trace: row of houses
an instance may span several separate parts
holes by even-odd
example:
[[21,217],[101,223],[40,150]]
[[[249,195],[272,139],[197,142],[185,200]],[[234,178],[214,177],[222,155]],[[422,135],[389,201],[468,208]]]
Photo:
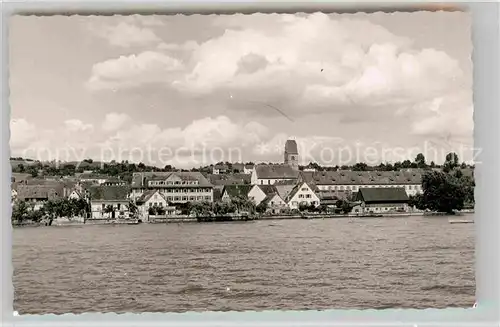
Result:
[[362,214],[367,213],[408,212],[408,206],[409,196],[405,189],[401,187],[387,188],[361,188],[356,192],[333,193],[320,190],[316,185],[306,182],[300,182],[296,184],[290,183],[283,182],[270,185],[225,185],[221,201],[231,202],[234,198],[246,198],[253,201],[257,205],[263,205],[267,212],[273,214],[279,214],[299,209],[301,205],[316,207],[323,205],[327,207],[336,207],[338,201],[348,199],[355,204],[352,209],[354,213]]

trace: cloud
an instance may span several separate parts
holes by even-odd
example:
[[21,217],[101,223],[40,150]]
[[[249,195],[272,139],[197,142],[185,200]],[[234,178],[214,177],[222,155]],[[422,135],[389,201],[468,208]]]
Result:
[[415,120],[411,123],[411,133],[422,136],[428,138],[445,138],[451,140],[456,140],[463,142],[472,143],[474,126],[473,117],[472,92],[462,92],[442,97],[437,97],[428,101],[419,104],[413,108]]
[[[107,87],[132,87],[150,83],[161,83],[167,88],[173,88],[185,96],[209,97],[227,99],[234,94],[232,105],[234,110],[248,110],[251,106],[242,105],[242,101],[259,97],[258,101],[285,108],[287,113],[298,116],[320,113],[333,113],[346,122],[353,121],[349,116],[355,112],[358,117],[371,116],[373,111],[384,110],[384,114],[392,115],[403,106],[412,106],[454,91],[470,84],[470,76],[465,76],[458,62],[446,53],[437,49],[416,47],[411,41],[365,19],[317,13],[309,15],[236,15],[213,17],[213,25],[226,28],[223,34],[204,41],[187,41],[183,43],[159,43],[158,52],[119,58],[94,65],[91,81],[98,85],[105,79]],[[253,110],[257,114],[279,113],[267,110]],[[151,66],[135,62],[155,61]]]
[[106,114],[104,122],[102,124],[102,129],[107,132],[112,132],[117,130],[121,128],[127,123],[131,121],[130,117],[128,115],[121,113],[108,113],[110,114]]
[[64,124],[67,130],[71,132],[90,132],[94,129],[92,124],[86,124],[81,121],[82,120],[75,119],[72,119],[64,121]]
[[28,145],[36,139],[37,134],[35,125],[29,122],[25,119],[12,119],[10,123],[10,134],[11,132],[10,141],[10,145],[12,150],[16,150],[24,147]]
[[[91,30],[97,35],[108,40],[111,45],[121,47],[144,46],[160,42],[161,40],[151,29],[137,26],[137,25],[125,22],[121,22],[114,26],[104,25],[91,26]],[[144,20],[145,25],[151,22],[157,22],[157,20]]]
[[88,87],[95,90],[102,89],[113,89],[140,85],[152,83],[169,83],[174,77],[176,72],[178,72],[183,68],[183,64],[179,60],[158,52],[150,51],[146,51],[137,55],[121,56],[118,58],[109,60],[95,64],[92,68],[92,74],[90,78],[87,82]]

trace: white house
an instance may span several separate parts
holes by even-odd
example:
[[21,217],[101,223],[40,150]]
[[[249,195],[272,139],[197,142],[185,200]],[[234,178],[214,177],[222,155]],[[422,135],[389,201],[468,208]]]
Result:
[[278,192],[275,186],[273,185],[253,185],[248,193],[248,199],[252,200],[258,205],[263,201],[265,200],[268,195],[273,194],[277,194]]
[[318,206],[320,205],[320,200],[314,191],[314,187],[305,182],[297,184],[287,197],[286,201],[290,209],[298,209],[301,204],[304,204]]
[[82,173],[77,175],[79,182],[91,183],[92,184],[101,185],[105,184],[109,177],[105,175],[98,174],[91,171],[86,171]]
[[129,218],[129,188],[122,186],[93,186],[89,188],[91,207],[91,219],[101,219],[108,218],[112,219],[121,218]]
[[175,214],[176,208],[173,206],[169,206],[168,202],[164,196],[160,191],[156,190],[147,190],[136,202],[138,209],[138,213],[140,218],[146,220],[149,216],[149,212],[150,208],[161,208],[162,214],[169,215]]
[[216,164],[218,165],[214,165],[212,169],[212,173],[215,175],[222,174],[224,174],[228,172],[228,166],[224,164]]
[[158,190],[165,198],[168,202],[177,203],[182,203],[198,201],[199,202],[204,201],[213,202],[213,185],[208,181],[204,175],[198,172],[146,172],[142,173],[134,173],[132,179],[132,189],[131,198],[136,200],[143,195],[143,193],[149,190]]
[[267,205],[267,212],[269,212],[273,214],[278,214],[288,209],[288,205],[287,204],[281,197],[278,193],[274,193],[267,195],[265,199],[261,202]]

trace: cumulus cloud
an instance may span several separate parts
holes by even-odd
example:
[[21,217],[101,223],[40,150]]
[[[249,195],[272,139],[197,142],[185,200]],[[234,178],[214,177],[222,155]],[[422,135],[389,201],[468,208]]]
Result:
[[92,124],[87,124],[77,119],[72,119],[64,121],[64,124],[67,130],[71,132],[90,132],[94,129]]
[[121,113],[117,113],[113,112],[113,113],[106,114],[105,118],[102,124],[102,129],[107,132],[112,132],[117,130],[121,128],[126,124],[131,121],[130,117],[128,115]]
[[12,150],[16,150],[24,147],[28,145],[35,140],[37,135],[36,128],[34,124],[27,121],[26,119],[21,118],[19,119],[12,119],[10,123],[10,145]]
[[[91,30],[97,35],[108,40],[111,45],[121,47],[144,46],[160,42],[161,40],[151,29],[126,22],[121,22],[116,25],[111,26],[107,25],[92,25]],[[152,19],[148,20],[144,19],[144,25],[153,25],[158,22],[158,20]]]
[[150,51],[146,51],[137,55],[123,56],[95,64],[92,68],[92,74],[86,85],[92,89],[115,89],[121,87],[128,87],[152,83],[167,83],[172,80],[175,73],[180,71],[183,67],[182,62],[167,55],[158,52]]
[[[344,18],[340,16],[317,13],[309,15],[267,15],[261,14],[214,17],[214,24],[225,28],[225,32],[204,42],[188,41],[179,44],[161,43],[157,49],[183,57],[183,66],[169,54],[160,53],[111,60],[95,66],[92,80],[98,80],[104,67],[113,67],[113,85],[125,87],[142,83],[160,82],[187,95],[208,96],[215,94],[242,94],[241,98],[258,96],[266,102],[279,102],[295,115],[306,115],[313,113],[336,112],[340,115],[347,112],[346,107],[359,111],[360,117],[368,110],[391,107],[393,112],[401,107],[427,101],[457,88],[467,79],[457,61],[446,53],[436,49],[415,47],[409,39],[396,35],[383,27],[360,18]],[[162,63],[158,66],[132,63],[153,60]],[[160,74],[155,75],[149,67],[154,67]],[[129,82],[133,74],[135,83]],[[170,74],[173,68],[178,74]],[[130,66],[135,67],[130,74]],[[169,59],[161,60],[166,55]]]

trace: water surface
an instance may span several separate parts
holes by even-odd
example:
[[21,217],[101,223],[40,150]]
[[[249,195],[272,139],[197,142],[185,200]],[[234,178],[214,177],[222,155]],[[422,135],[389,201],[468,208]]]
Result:
[[263,221],[243,223],[144,224],[140,225],[14,228],[13,243],[14,284],[15,292],[14,309],[21,314],[104,312],[161,312],[251,310],[279,310],[380,308],[424,308],[471,307],[474,302],[475,285],[474,274],[474,224],[448,224],[448,217],[409,217],[403,218],[334,219],[316,220]]

